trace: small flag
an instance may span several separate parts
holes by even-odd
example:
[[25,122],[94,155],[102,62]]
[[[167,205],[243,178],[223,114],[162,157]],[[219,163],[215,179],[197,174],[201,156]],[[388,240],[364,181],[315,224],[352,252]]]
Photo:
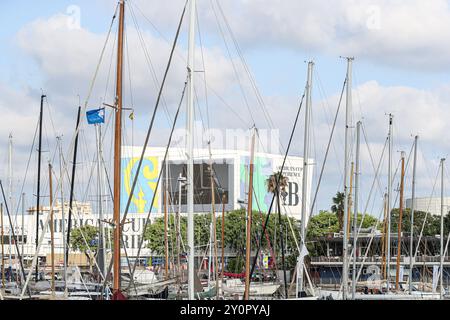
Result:
[[104,121],[105,111],[104,113],[105,108],[99,108],[101,109],[90,110],[86,112],[86,116],[87,118],[88,124],[93,124],[104,123]]
[[130,120],[134,120],[134,112],[131,112],[129,116]]

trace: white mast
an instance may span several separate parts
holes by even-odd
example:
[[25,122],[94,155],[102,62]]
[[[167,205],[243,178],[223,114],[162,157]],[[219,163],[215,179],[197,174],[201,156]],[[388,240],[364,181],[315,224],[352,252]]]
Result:
[[[56,137],[58,141],[59,155],[59,165],[60,183],[61,187],[60,191],[61,203],[61,211],[62,227],[62,231],[63,251],[65,254],[66,250],[66,226],[65,222],[64,203],[64,191],[63,166],[64,166],[63,159],[62,147],[61,136]],[[63,277],[65,288],[65,293],[67,293],[67,284],[66,279],[67,281],[67,259],[64,258],[63,261],[64,265],[63,266]]]
[[354,200],[354,205],[353,238],[353,262],[352,285],[352,300],[355,300],[356,290],[356,275],[357,271],[356,266],[356,256],[357,242],[358,230],[357,232],[358,226],[357,219],[359,199],[359,188],[360,166],[360,139],[361,121],[357,122],[356,147],[355,181]]
[[389,113],[389,149],[388,172],[388,188],[387,211],[387,249],[386,256],[387,254],[386,263],[387,263],[386,267],[387,273],[386,271],[387,283],[387,293],[390,289],[390,249],[391,227],[391,214],[392,192],[392,151],[393,141],[392,137],[393,131],[392,129],[393,125],[393,115]]
[[413,251],[414,241],[413,237],[414,233],[414,220],[415,202],[415,198],[416,176],[416,172],[417,152],[418,136],[415,136],[414,151],[413,173],[412,180],[412,196],[411,213],[410,226],[411,224],[410,235],[410,252],[409,285],[409,293],[412,294],[413,267]]
[[194,117],[194,77],[195,73],[194,66],[195,39],[196,0],[190,0],[190,12],[189,35],[188,62],[187,70],[188,74],[187,108],[187,142],[187,196],[187,237],[189,254],[188,252],[188,296],[189,300],[194,300],[194,257],[195,253],[194,242],[194,206],[193,199],[194,195],[193,174],[194,169],[193,156],[193,151],[194,139],[193,135]]
[[[311,115],[310,116],[312,104],[311,106],[312,94],[312,77],[314,64],[313,60],[308,62],[306,97],[305,121],[304,142],[303,166],[302,181],[302,205],[301,228],[301,246],[300,255],[302,255],[303,249],[305,245],[306,229],[306,224],[307,214],[309,214],[306,200],[307,196],[308,176],[308,164],[310,144],[310,128],[309,130]],[[298,291],[304,291],[303,276],[303,260],[301,256],[299,258],[299,262],[297,265],[297,278],[298,288],[296,291],[296,296],[298,299]]]
[[[9,188],[8,192],[9,194],[8,199],[10,210],[13,214],[14,212],[14,206],[12,200],[12,184],[13,186],[12,179],[12,146],[12,135],[10,132],[9,137],[9,146],[8,167],[8,176]],[[12,270],[12,228],[16,225],[10,225],[9,232],[9,261],[10,273]]]
[[349,153],[350,131],[351,119],[352,97],[351,95],[352,91],[352,63],[355,58],[347,57],[347,74],[346,107],[345,132],[345,146],[344,151],[345,155],[344,160],[344,212],[343,235],[343,264],[342,271],[343,293],[343,299],[346,300],[348,291],[348,237],[347,230],[348,218],[347,214],[348,210],[349,188],[347,184],[349,175]]
[[22,193],[22,216],[21,223],[22,227],[21,234],[21,247],[22,261],[24,261],[24,234],[25,224],[24,220],[25,212],[25,193]]
[[441,209],[440,230],[440,266],[439,271],[440,277],[439,282],[440,280],[440,298],[442,301],[443,297],[443,272],[444,250],[444,166],[445,158],[441,159]]

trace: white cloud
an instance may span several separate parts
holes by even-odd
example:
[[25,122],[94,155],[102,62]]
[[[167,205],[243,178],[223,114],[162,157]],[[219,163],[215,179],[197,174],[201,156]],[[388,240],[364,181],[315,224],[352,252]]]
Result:
[[[398,0],[337,0],[332,2],[325,0],[308,1],[262,0],[239,0],[237,1],[219,1],[228,20],[239,41],[246,48],[259,48],[282,47],[294,50],[302,50],[308,54],[327,53],[333,56],[345,55],[356,56],[379,64],[410,69],[436,71],[450,68],[450,43],[444,39],[450,39],[450,8],[447,0],[431,0],[427,1],[415,0],[402,1]],[[175,26],[185,1],[173,1],[170,6],[162,7],[159,0],[135,1],[145,14],[165,31],[170,26]],[[215,0],[197,2],[201,26],[209,33],[220,37],[214,12],[211,5],[213,2],[216,13],[220,16]]]
[[[422,68],[429,66],[434,68],[450,66],[450,46],[440,37],[449,31],[450,15],[445,1],[410,1],[406,7],[399,1],[379,1],[375,4],[369,1],[336,1],[331,7],[329,2],[320,0],[310,3],[295,1],[242,1],[222,4],[239,42],[255,48],[271,45],[305,49],[333,54],[351,54],[383,63]],[[17,42],[22,50],[36,61],[44,81],[43,87],[50,99],[57,131],[64,133],[67,144],[73,132],[78,95],[85,96],[106,35],[94,33],[86,29],[69,29],[66,15],[58,14],[46,20],[37,20],[25,26],[17,36]],[[377,162],[387,130],[386,112],[393,112],[395,116],[396,149],[408,150],[412,141],[411,134],[420,134],[422,151],[430,160],[422,165],[421,173],[425,175],[428,168],[434,175],[435,157],[441,150],[447,150],[450,146],[446,131],[446,119],[450,118],[448,86],[424,90],[401,86],[383,86],[375,81],[369,81],[355,88],[354,99],[355,120],[363,116],[374,157]],[[208,84],[233,108],[233,113],[210,94],[212,126],[222,128],[251,126],[250,116],[237,86],[233,68],[227,56],[220,47],[209,45],[204,48]],[[4,146],[10,130],[14,130],[18,146],[24,149],[22,157],[24,163],[35,128],[40,92],[30,90],[16,91],[4,84],[0,86],[0,110],[3,115],[2,124],[26,124],[22,126],[2,125],[0,130],[1,142]],[[133,92],[139,124],[136,129],[135,144],[139,145],[143,139],[142,132],[148,125],[148,116],[153,109],[156,90],[135,29],[128,25],[128,37],[132,72]],[[298,96],[267,96],[263,94],[275,128],[279,128],[284,147],[286,145],[298,102]],[[326,208],[327,201],[339,186],[342,159],[343,123],[341,111],[335,142],[326,175],[327,182],[321,195],[321,208]],[[329,134],[330,111],[334,112],[338,97],[332,96],[328,98],[331,108],[326,119],[321,101],[315,102],[314,127],[318,171]],[[180,45],[165,93],[169,109],[173,110],[179,99],[186,72],[185,63],[186,48]],[[160,81],[167,61],[170,48],[166,41],[145,30],[144,37],[157,75]],[[179,0],[180,6],[154,7],[153,15],[173,34],[183,2]],[[98,105],[104,93],[112,49],[110,45],[101,69],[92,99],[92,105]],[[242,66],[238,64],[238,70],[257,124],[265,127],[266,121],[243,74]],[[367,11],[373,4],[380,7],[380,29],[367,29]],[[303,120],[301,118],[292,152],[302,154]],[[213,15],[204,8],[200,8],[200,17],[206,18],[203,28],[213,31]],[[197,91],[201,104],[203,100],[202,73],[198,73]],[[365,171],[373,173],[366,153],[363,158]],[[112,100],[114,76],[111,76],[107,102]],[[158,126],[167,127],[168,122],[165,116],[159,116]],[[29,106],[34,112],[24,116],[20,106]],[[199,48],[197,54],[197,69],[202,72]],[[159,132],[157,142],[165,141],[166,137]],[[128,72],[124,85],[128,91]],[[148,1],[146,8],[157,2]],[[180,127],[185,124],[180,117]],[[199,7],[207,4],[199,1]],[[126,104],[130,104],[128,93]]]

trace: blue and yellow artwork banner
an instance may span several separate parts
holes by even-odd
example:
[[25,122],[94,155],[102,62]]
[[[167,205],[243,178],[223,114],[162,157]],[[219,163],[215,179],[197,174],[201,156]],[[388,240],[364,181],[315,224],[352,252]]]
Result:
[[[122,176],[121,197],[121,212],[123,213],[126,207],[131,191],[134,177],[138,174],[138,180],[132,196],[128,213],[148,213],[152,205],[152,201],[153,201],[152,213],[158,212],[159,206],[159,196],[156,192],[156,188],[159,172],[159,164],[158,157],[150,157],[144,157],[142,165],[138,173],[136,171],[139,163],[139,157],[122,158],[121,163]],[[155,197],[154,202],[153,197]]]

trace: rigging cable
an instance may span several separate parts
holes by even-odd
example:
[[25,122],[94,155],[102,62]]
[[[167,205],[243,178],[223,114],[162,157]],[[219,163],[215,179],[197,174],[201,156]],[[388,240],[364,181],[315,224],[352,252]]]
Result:
[[324,171],[329,152],[333,137],[341,105],[345,88],[347,80],[348,79],[345,79],[343,85],[339,101],[337,110],[336,112],[332,129],[328,143],[325,154],[320,173],[318,182],[313,200],[311,207],[308,221],[309,221],[312,215],[316,201]]

